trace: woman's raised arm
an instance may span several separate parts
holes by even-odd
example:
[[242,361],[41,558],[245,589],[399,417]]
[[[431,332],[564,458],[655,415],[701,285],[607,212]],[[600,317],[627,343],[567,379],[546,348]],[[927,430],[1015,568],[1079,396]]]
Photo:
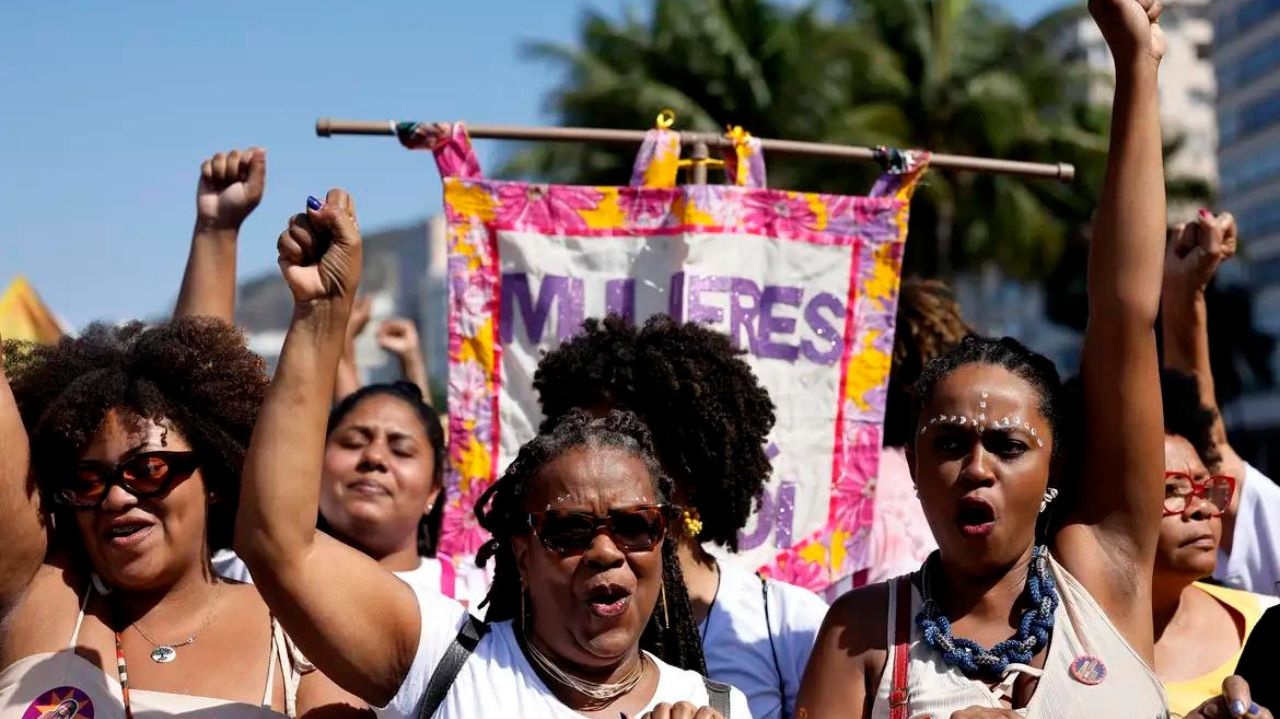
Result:
[[0,621],[4,618],[28,585],[43,561],[47,550],[47,535],[43,520],[38,491],[29,469],[29,448],[27,435],[5,372],[4,347],[0,343],[0,518],[0,546],[5,547],[0,553]]
[[309,198],[307,213],[295,216],[279,241],[279,264],[296,302],[293,318],[245,460],[235,545],[269,606],[309,659],[337,684],[374,706],[383,706],[394,695],[411,666],[418,644],[420,625],[418,604],[410,588],[367,556],[315,530],[327,417],[335,376],[361,271],[362,248],[351,199],[343,190],[330,190],[324,204]]
[[1149,586],[1158,532],[1163,481],[1163,424],[1155,327],[1160,299],[1165,242],[1166,210],[1157,75],[1164,48],[1164,37],[1157,21],[1161,10],[1159,0],[1089,0],[1090,9],[1115,59],[1116,81],[1108,164],[1089,255],[1088,274],[1089,315],[1082,360],[1084,403],[1084,456],[1080,473],[1068,479],[1073,484],[1065,525],[1055,539],[1058,558],[1081,580],[1138,650],[1151,659]]

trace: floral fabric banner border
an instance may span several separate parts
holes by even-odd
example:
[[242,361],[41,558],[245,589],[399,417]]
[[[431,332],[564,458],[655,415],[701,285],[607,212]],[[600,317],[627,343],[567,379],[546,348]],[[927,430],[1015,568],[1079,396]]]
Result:
[[[530,383],[539,354],[571,336],[584,317],[622,311],[638,322],[658,311],[727,328],[779,405],[777,440],[770,448],[776,472],[737,561],[817,592],[867,567],[866,540],[871,521],[901,264],[911,195],[928,162],[926,153],[897,153],[898,168],[881,178],[867,198],[767,190],[757,143],[741,132],[735,142],[737,184],[672,187],[679,147],[668,130],[651,131],[630,187],[581,187],[484,180],[462,124],[399,128],[404,145],[433,150],[444,181],[444,203],[448,226],[450,477],[440,551],[457,559],[470,558],[488,537],[475,521],[472,506],[541,421]],[[796,312],[794,317],[779,316],[780,308]],[[793,415],[796,431],[785,437]]]

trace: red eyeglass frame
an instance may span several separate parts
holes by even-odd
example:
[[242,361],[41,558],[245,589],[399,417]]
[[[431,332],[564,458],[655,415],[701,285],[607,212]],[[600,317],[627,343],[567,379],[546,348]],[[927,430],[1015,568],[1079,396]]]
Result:
[[[1218,510],[1210,514],[1211,517],[1221,517],[1228,507],[1219,507],[1207,498],[1207,489],[1211,483],[1225,481],[1229,489],[1225,504],[1229,505],[1235,496],[1237,485],[1237,479],[1229,475],[1212,475],[1202,479],[1198,479],[1186,472],[1178,471],[1165,471],[1165,481],[1174,478],[1184,478],[1191,484],[1192,490],[1186,499],[1199,498],[1214,507]],[[1189,503],[1180,510],[1174,511],[1162,506],[1163,516],[1168,517],[1182,514],[1187,511]]]

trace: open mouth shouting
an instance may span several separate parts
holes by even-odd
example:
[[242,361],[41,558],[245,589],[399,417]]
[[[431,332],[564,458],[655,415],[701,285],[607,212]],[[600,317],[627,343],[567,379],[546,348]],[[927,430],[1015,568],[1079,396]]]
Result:
[[593,615],[603,618],[612,618],[617,617],[624,613],[630,605],[632,596],[632,590],[615,583],[605,583],[596,585],[588,589],[586,602],[589,610]]
[[988,501],[972,496],[966,496],[960,500],[959,506],[956,514],[956,525],[965,537],[980,538],[989,536],[994,530],[996,519],[994,508]]
[[105,539],[110,547],[117,549],[125,549],[135,547],[148,537],[154,529],[155,523],[151,520],[139,517],[124,516],[115,519],[110,522],[103,533]]

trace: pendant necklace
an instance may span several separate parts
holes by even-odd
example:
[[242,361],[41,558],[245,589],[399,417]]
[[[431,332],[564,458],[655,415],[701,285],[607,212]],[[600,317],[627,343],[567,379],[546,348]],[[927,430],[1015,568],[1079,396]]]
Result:
[[187,646],[195,642],[199,634],[203,632],[210,624],[214,615],[214,610],[221,593],[223,584],[219,581],[204,622],[198,629],[185,639],[177,642],[161,644],[152,639],[143,629],[139,623],[134,622],[132,626],[145,640],[154,647],[149,656],[153,662],[160,664],[167,664],[176,660],[179,648]]

